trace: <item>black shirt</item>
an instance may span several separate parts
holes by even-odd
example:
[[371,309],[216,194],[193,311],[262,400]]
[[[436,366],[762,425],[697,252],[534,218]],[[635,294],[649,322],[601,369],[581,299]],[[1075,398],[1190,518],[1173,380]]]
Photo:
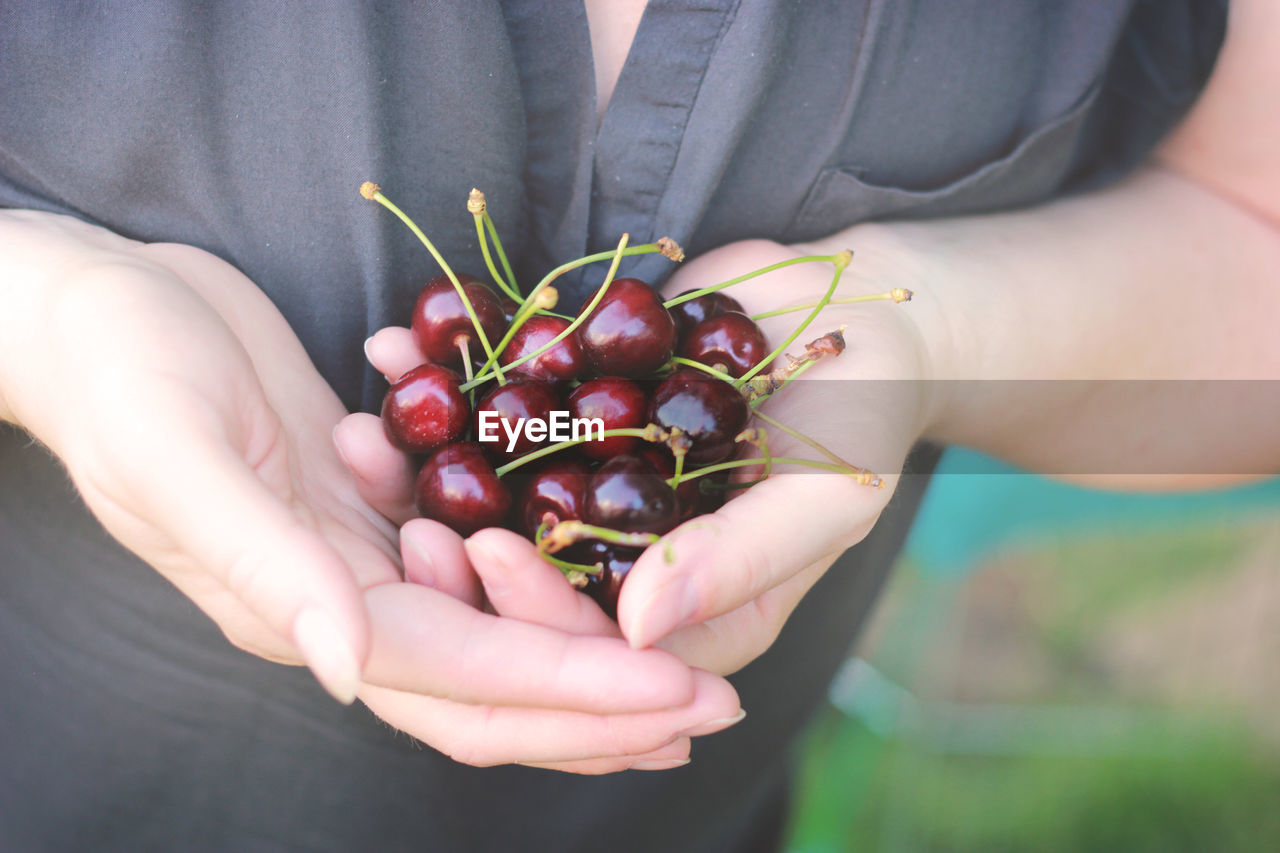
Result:
[[[1183,113],[1205,81],[1224,30],[1222,2],[956,2],[651,0],[598,133],[586,16],[578,3],[528,0],[418,3],[262,2],[43,3],[5,2],[0,30],[0,205],[70,213],[138,239],[192,243],[232,261],[271,296],[348,406],[373,410],[386,387],[364,363],[360,342],[379,326],[404,323],[414,295],[434,266],[409,233],[356,194],[361,180],[376,180],[427,230],[459,269],[482,269],[464,199],[471,186],[483,187],[523,281],[582,253],[669,234],[693,253],[749,236],[801,242],[873,218],[952,215],[1022,205],[1097,185],[1129,170]],[[791,747],[847,651],[901,543],[925,481],[910,477],[870,538],[842,558],[801,605],[772,649],[733,679],[751,716],[741,726],[696,743],[693,764],[673,772],[581,778],[521,768],[465,768],[392,732],[361,708],[336,707],[302,669],[284,669],[235,651],[189,602],[109,539],[71,492],[57,464],[13,429],[0,431],[0,850],[772,850],[783,819]],[[623,271],[659,282],[666,262],[642,257]],[[579,299],[590,280],[566,288]]]

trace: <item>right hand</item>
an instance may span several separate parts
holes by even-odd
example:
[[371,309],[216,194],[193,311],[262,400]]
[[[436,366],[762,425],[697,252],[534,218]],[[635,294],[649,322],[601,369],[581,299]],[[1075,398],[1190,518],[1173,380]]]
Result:
[[[619,639],[583,636],[570,625],[538,625],[481,612],[470,590],[478,589],[461,546],[422,522],[397,547],[395,527],[370,507],[333,447],[331,433],[346,413],[283,318],[261,291],[238,271],[212,255],[188,246],[136,243],[73,219],[45,214],[2,210],[0,217],[0,326],[0,416],[23,426],[59,457],[89,507],[113,536],[178,587],[239,647],[279,663],[306,663],[334,696],[349,703],[357,693],[381,717],[461,761],[476,764],[521,762],[581,772],[609,772],[647,761],[670,762],[688,754],[688,733],[739,710],[734,690],[719,678],[692,670],[664,651],[632,651]],[[401,550],[411,578],[402,578]]]

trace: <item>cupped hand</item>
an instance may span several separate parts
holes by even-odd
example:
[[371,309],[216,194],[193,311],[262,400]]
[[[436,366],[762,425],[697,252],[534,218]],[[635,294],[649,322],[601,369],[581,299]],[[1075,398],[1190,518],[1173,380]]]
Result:
[[[812,339],[843,326],[848,348],[841,356],[825,360],[777,394],[761,409],[849,462],[880,474],[883,486],[875,489],[843,474],[777,465],[770,478],[740,493],[716,513],[690,520],[647,551],[629,574],[619,602],[618,624],[609,621],[585,596],[570,592],[557,572],[542,561],[528,542],[514,536],[502,538],[502,563],[520,567],[519,576],[539,590],[537,618],[512,594],[490,602],[497,611],[531,621],[555,623],[557,613],[568,614],[596,634],[624,636],[634,647],[662,646],[696,667],[724,674],[737,670],[770,647],[794,607],[842,551],[867,535],[891,497],[907,453],[926,425],[929,405],[925,349],[906,305],[874,302],[827,307],[789,350],[798,355]],[[401,455],[384,441],[376,416],[361,414],[345,421],[337,434],[367,498],[394,520],[412,518],[411,475]],[[764,241],[750,241],[727,246],[696,259],[678,271],[665,290],[668,295],[722,281],[777,262],[817,252]],[[750,314],[817,301],[830,284],[834,266],[825,262],[792,266],[735,286],[730,292]],[[869,228],[835,295],[856,296],[914,286],[915,272],[884,234]],[[406,328],[381,329],[365,346],[371,362],[391,380],[422,360]],[[772,455],[825,460],[815,449],[767,424],[757,423],[767,431]],[[760,321],[771,341],[782,341],[807,314],[796,312]],[[486,580],[494,562],[471,554],[473,568]]]
[[[616,638],[589,637],[478,611],[466,588],[475,584],[461,547],[425,549],[408,539],[402,556],[395,526],[369,505],[335,449],[332,433],[346,413],[281,315],[253,283],[217,257],[188,246],[136,243],[65,217],[6,211],[0,218],[0,245],[8,274],[26,285],[23,332],[5,343],[25,357],[23,370],[3,370],[3,410],[58,456],[89,507],[112,535],[178,587],[239,647],[274,661],[307,664],[335,697],[350,702],[358,692],[376,714],[460,760],[484,764],[523,761],[590,773],[681,757],[683,732],[738,710],[733,690],[656,649],[637,654]],[[401,565],[413,565],[415,576],[406,582]],[[429,573],[445,591],[423,583]]]
[[[843,551],[868,535],[893,495],[906,455],[927,424],[930,403],[924,347],[910,315],[912,305],[879,301],[827,306],[787,351],[800,356],[808,342],[841,328],[848,347],[840,356],[826,358],[765,401],[759,411],[822,445],[843,461],[878,474],[881,486],[870,486],[847,474],[776,464],[769,478],[739,492],[715,513],[687,521],[640,557],[622,588],[617,617],[625,637],[637,648],[658,644],[694,665],[722,673],[734,672],[767,650],[800,600]],[[762,241],[750,241],[726,246],[693,260],[678,271],[665,289],[668,295],[712,284],[782,261],[819,252]],[[751,314],[818,302],[832,281],[832,263],[808,263],[788,267],[736,285],[727,291]],[[843,275],[835,296],[841,298],[915,287],[912,270],[880,233],[869,228]],[[765,430],[772,456],[829,461],[820,451],[764,421],[752,424]],[[809,313],[798,311],[758,321],[773,346],[784,340]],[[763,471],[750,467],[738,479],[757,478]]]

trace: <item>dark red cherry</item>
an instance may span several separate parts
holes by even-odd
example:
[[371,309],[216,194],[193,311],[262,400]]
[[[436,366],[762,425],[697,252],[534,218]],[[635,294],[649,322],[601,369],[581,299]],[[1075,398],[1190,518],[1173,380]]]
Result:
[[[561,521],[582,519],[586,492],[592,473],[587,463],[581,459],[565,458],[556,455],[536,468],[532,473],[518,477],[521,482],[514,508],[516,526],[530,538],[534,538],[539,526],[545,522],[550,527]],[[520,476],[523,469],[518,469],[506,476],[510,478]]]
[[[462,363],[458,340],[466,339],[473,360],[482,361],[485,356],[471,320],[450,279],[445,275],[430,280],[420,293],[413,309],[411,327],[418,346],[429,361],[441,364],[460,367]],[[472,276],[459,273],[458,277],[491,346],[496,346],[506,328],[502,309],[493,291]]]
[[[502,296],[499,301],[503,316],[505,325],[509,327],[518,311],[520,306],[515,300],[507,296]],[[495,340],[490,343],[496,345],[498,341]]]
[[588,575],[588,582],[583,591],[593,598],[605,613],[616,620],[618,599],[624,580],[644,549],[609,544],[598,541],[584,543],[583,552],[576,561],[586,565],[599,564],[603,565],[603,572],[598,575]]
[[[585,374],[587,364],[576,330],[544,353],[514,368],[514,372],[542,380],[570,380]],[[500,363],[505,366],[544,346],[569,326],[569,320],[548,315],[533,315],[519,328],[500,356]]]
[[426,362],[405,373],[390,388],[384,398],[381,415],[385,433],[393,446],[409,452],[428,452],[460,438],[464,433],[469,422],[470,406],[458,387],[462,377],[448,368]]
[[[692,480],[683,480],[675,490],[678,502],[678,521],[684,521],[697,514],[701,498],[699,490],[699,481],[704,478],[697,478]],[[652,464],[664,479],[674,476],[675,469],[674,458],[669,449],[663,445],[646,443],[636,450],[636,454]],[[688,472],[691,466],[686,465],[683,471]]]
[[[628,379],[620,377],[602,377],[585,381],[570,393],[567,400],[568,410],[572,418],[600,419],[605,430],[643,427],[646,422],[646,395],[639,385]],[[585,442],[577,447],[583,455],[596,460],[604,460],[632,451],[639,442],[638,438],[621,436]]]
[[768,344],[762,331],[750,317],[737,311],[727,311],[699,323],[691,329],[683,341],[680,352],[683,357],[720,369],[736,378],[746,373],[769,354]]
[[[477,402],[472,420],[475,438],[492,458],[507,460],[523,455],[547,443],[547,435],[543,433],[542,438],[530,438],[521,421],[549,423],[552,411],[561,406],[559,396],[548,382],[517,375],[504,385],[494,386]],[[513,447],[508,429],[518,431]]]
[[[745,312],[744,308],[737,300],[721,291],[714,291],[673,306],[668,309],[676,325],[679,337],[682,341],[693,327],[706,320],[729,311]],[[682,296],[693,291],[687,290],[679,294]]]
[[732,455],[735,449],[734,438],[748,425],[750,410],[743,396],[731,384],[693,368],[681,367],[659,383],[650,400],[648,420],[668,429],[678,428],[690,439],[691,446],[686,456],[686,463],[701,465],[722,461]]
[[600,301],[578,329],[583,351],[594,370],[599,374],[632,377],[647,376],[669,362],[674,350],[676,337],[675,324],[657,292],[643,281],[632,278],[618,278],[612,282]]
[[625,532],[665,533],[678,522],[678,503],[675,493],[651,463],[635,456],[624,455],[608,460],[592,477],[587,490],[582,519],[587,523]]
[[511,504],[511,492],[498,477],[481,448],[476,443],[456,443],[445,446],[429,458],[419,473],[415,487],[415,502],[420,515],[444,523],[464,538],[483,528],[500,525],[506,517]]

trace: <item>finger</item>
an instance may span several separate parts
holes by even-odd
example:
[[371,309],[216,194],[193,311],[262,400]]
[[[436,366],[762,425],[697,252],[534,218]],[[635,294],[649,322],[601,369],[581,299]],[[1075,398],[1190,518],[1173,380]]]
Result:
[[[340,701],[351,703],[359,683],[361,666],[369,650],[369,627],[361,592],[348,566],[338,553],[294,511],[287,484],[276,482],[270,489],[237,451],[215,437],[204,437],[187,422],[155,431],[154,435],[181,436],[182,441],[149,441],[146,455],[149,465],[131,467],[128,486],[134,498],[120,503],[137,507],[176,543],[180,552],[190,557],[280,636],[290,639],[323,686]],[[286,467],[273,460],[262,467]]]
[[371,684],[473,704],[510,705],[564,709],[607,714],[666,709],[686,706],[693,698],[693,672],[671,654],[655,649],[636,652],[618,639],[576,636],[541,626],[482,613],[438,591],[411,583],[381,584],[365,592],[372,624],[372,645],[364,677]]
[[400,525],[416,516],[413,500],[414,468],[409,456],[392,445],[386,437],[381,420],[378,416],[366,413],[356,413],[344,417],[333,430],[333,443],[339,455],[354,477],[359,495],[372,507],[394,523]]
[[670,651],[690,666],[726,676],[736,672],[770,648],[800,601],[829,568],[836,558],[830,557],[819,561],[739,608],[704,622],[693,624],[675,631],[656,643],[657,647]]
[[472,568],[462,538],[450,528],[433,520],[419,518],[409,521],[401,530],[401,541],[407,581],[435,588],[475,608],[479,608],[483,602],[483,592],[479,579]]
[[384,375],[388,382],[393,382],[409,370],[427,361],[417,344],[409,328],[392,326],[381,329],[365,341],[364,347],[367,359],[374,368]]
[[641,556],[623,586],[618,605],[618,623],[633,648],[649,646],[672,631],[737,609],[821,558],[842,550],[867,535],[891,491],[860,485],[852,478],[834,474],[777,474],[745,491],[713,514],[686,522]]
[[471,563],[483,584],[487,599],[499,615],[547,626],[569,633],[621,637],[618,627],[591,599],[575,590],[567,581],[561,571],[540,557],[529,541],[510,531],[491,529],[478,532],[466,541],[466,548]]
[[695,675],[693,700],[679,708],[643,713],[602,715],[553,709],[477,706],[368,686],[361,687],[361,697],[384,721],[418,738],[460,762],[480,766],[515,763],[548,763],[641,755],[670,746],[679,738],[714,732],[735,724],[743,717],[736,692],[720,678],[700,672]]
[[691,740],[686,737],[681,737],[662,748],[638,755],[633,755],[558,762],[518,762],[524,766],[582,775],[603,775],[629,770],[651,771],[673,769],[686,765],[690,760]]

